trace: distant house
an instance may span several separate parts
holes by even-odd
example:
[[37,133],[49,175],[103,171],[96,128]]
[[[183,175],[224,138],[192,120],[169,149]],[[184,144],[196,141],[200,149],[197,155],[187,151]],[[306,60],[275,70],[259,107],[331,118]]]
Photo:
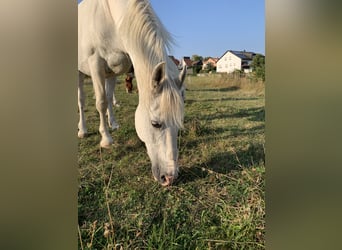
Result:
[[182,62],[183,60],[185,62],[187,67],[190,68],[192,67],[193,61],[189,58],[191,57],[185,56],[182,58]]
[[235,70],[239,70],[243,71],[247,73],[252,72],[253,68],[252,70],[251,64],[253,59],[253,57],[257,54],[253,52],[240,51],[228,50],[218,59],[217,64],[217,72],[222,72],[231,73],[235,71]]
[[207,58],[207,59],[203,61],[202,69],[204,70],[208,68],[209,67],[209,63],[212,67],[216,68],[217,66],[217,62],[219,59],[220,58],[216,58],[211,57]]
[[182,57],[181,61],[181,65],[183,60],[184,61],[187,67],[187,74],[192,74],[194,73],[193,68],[194,70],[193,66],[193,62],[190,57],[186,56]]
[[171,55],[169,55],[169,57],[176,65],[178,67],[180,63],[180,61],[173,56]]

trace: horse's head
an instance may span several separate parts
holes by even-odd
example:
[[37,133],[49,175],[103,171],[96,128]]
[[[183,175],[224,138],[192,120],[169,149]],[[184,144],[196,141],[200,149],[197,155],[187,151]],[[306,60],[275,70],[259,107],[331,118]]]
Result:
[[186,66],[178,75],[178,70],[173,77],[170,77],[171,73],[166,74],[166,64],[163,62],[155,66],[152,74],[151,91],[150,100],[146,103],[139,103],[135,116],[135,124],[137,133],[140,139],[145,143],[152,165],[152,172],[155,179],[164,186],[171,185],[178,175],[178,155],[177,140],[178,130],[182,125],[184,113],[184,102],[181,91],[186,73]]

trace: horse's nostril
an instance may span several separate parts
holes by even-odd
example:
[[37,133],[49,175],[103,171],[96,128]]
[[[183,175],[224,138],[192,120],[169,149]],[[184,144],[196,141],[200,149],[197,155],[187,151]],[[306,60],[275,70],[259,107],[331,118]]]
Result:
[[164,186],[168,186],[172,184],[174,180],[174,177],[172,176],[167,176],[163,175],[162,177],[161,175],[161,185]]
[[167,180],[164,174],[163,176],[162,174],[161,179],[162,183],[165,183]]

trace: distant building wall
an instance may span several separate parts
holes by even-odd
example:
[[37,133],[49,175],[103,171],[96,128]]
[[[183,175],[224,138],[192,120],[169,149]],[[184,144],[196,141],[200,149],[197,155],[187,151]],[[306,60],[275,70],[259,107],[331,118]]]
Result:
[[242,61],[241,58],[240,58],[229,51],[219,59],[217,63],[217,72],[222,72],[231,73],[235,71],[236,70],[241,70],[241,65]]

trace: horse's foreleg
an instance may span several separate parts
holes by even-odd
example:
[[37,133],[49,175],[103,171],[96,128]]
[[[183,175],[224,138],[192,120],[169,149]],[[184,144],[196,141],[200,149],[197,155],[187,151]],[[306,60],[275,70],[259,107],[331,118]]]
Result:
[[116,82],[116,76],[106,79],[106,90],[108,106],[107,112],[108,118],[108,123],[110,128],[115,129],[119,128],[119,126],[116,121],[114,115],[114,113],[112,103],[114,103],[113,100],[115,96],[115,95],[114,91]]
[[120,105],[117,100],[115,96],[115,88],[116,80],[113,84],[113,89],[112,93],[111,104],[112,102],[115,107],[120,107]]
[[79,129],[78,133],[78,137],[81,138],[83,138],[88,135],[87,134],[86,121],[84,112],[85,102],[85,95],[83,87],[84,83],[84,74],[80,72],[79,71],[78,93],[78,97],[79,117],[78,129]]
[[99,57],[95,54],[88,59],[90,70],[94,88],[96,100],[96,107],[99,113],[100,117],[100,122],[99,131],[102,137],[100,144],[100,146],[104,148],[108,148],[112,145],[113,141],[109,133],[106,121],[107,100],[105,88],[105,61]]

